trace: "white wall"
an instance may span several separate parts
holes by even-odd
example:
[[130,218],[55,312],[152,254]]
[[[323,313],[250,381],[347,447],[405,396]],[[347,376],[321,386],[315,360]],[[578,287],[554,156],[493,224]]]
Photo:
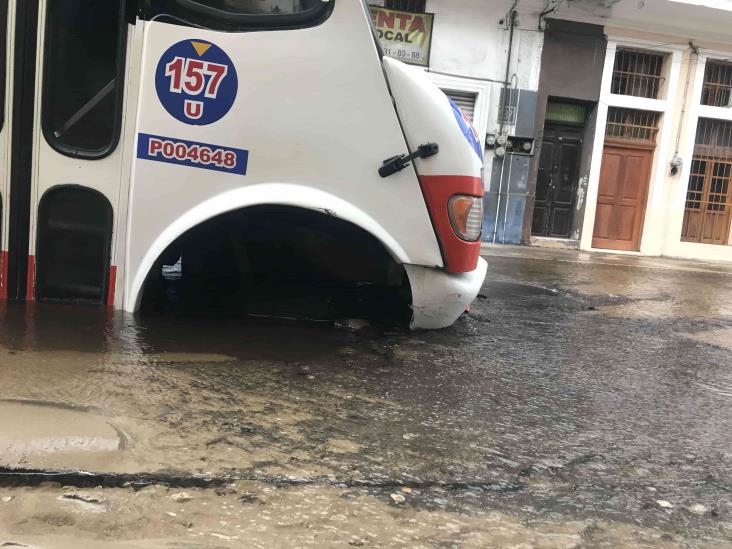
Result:
[[[444,73],[465,78],[481,80],[493,89],[491,105],[485,122],[490,132],[496,124],[497,110],[501,88],[505,78],[509,39],[508,25],[505,20],[509,10],[515,2],[502,0],[490,2],[482,0],[427,0],[427,11],[435,13],[435,24],[429,73]],[[513,87],[531,90],[538,89],[543,33],[538,31],[538,22],[533,5],[526,9],[518,2],[518,24],[514,31],[514,41],[508,78]]]

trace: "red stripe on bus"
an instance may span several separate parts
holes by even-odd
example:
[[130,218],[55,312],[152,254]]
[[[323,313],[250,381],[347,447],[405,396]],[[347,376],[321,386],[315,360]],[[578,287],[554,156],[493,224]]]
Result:
[[32,302],[35,301],[35,259],[34,255],[29,255],[28,258],[27,282],[26,301]]
[[421,186],[434,228],[440,243],[446,270],[451,273],[469,272],[476,269],[480,253],[480,241],[468,242],[458,237],[452,227],[448,211],[448,203],[450,198],[455,195],[463,195],[483,197],[482,181],[480,177],[462,176],[426,176],[419,176]]
[[7,284],[8,268],[8,251],[0,251],[0,301],[4,301],[7,300],[8,292]]
[[107,300],[107,306],[113,307],[115,302],[116,283],[117,273],[117,266],[110,266],[109,277],[108,291]]

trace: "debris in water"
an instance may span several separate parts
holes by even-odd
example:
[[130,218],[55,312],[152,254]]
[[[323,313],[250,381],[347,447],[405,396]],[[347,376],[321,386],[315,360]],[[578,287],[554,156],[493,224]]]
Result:
[[237,493],[236,486],[233,482],[222,487],[215,488],[216,495],[221,496],[231,495]]
[[346,319],[342,320],[338,320],[334,323],[336,327],[350,331],[357,332],[369,328],[370,324],[366,320],[360,319]]
[[213,537],[223,540],[227,541],[231,541],[238,540],[238,536],[229,536],[214,532],[212,532],[209,534]]
[[180,492],[171,495],[170,498],[171,499],[176,502],[181,503],[189,502],[193,499],[190,495],[185,492]]
[[665,500],[657,500],[656,502],[658,506],[664,509],[669,509],[673,508],[673,506],[669,501]]
[[105,503],[105,499],[102,495],[97,493],[81,492],[73,492],[71,493],[65,494],[61,497],[65,499],[78,500],[86,503],[100,505]]
[[100,494],[85,492],[72,492],[61,495],[56,499],[66,502],[74,504],[78,511],[96,513],[101,513],[106,511],[106,499]]
[[696,503],[690,507],[689,506],[689,511],[697,515],[702,516],[706,514],[707,514],[708,510],[704,505]]
[[399,493],[392,493],[390,496],[393,501],[398,504],[404,503],[406,500],[405,496]]
[[239,501],[244,505],[256,503],[261,503],[260,499],[255,495],[250,493],[245,493],[239,497]]

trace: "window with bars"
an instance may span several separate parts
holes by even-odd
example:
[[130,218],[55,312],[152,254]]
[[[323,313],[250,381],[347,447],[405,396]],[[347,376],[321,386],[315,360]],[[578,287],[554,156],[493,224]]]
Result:
[[618,49],[616,53],[611,86],[611,93],[615,94],[657,99],[661,85],[664,79],[662,75],[663,71],[664,55],[655,53],[632,49]]
[[386,0],[384,7],[386,8],[412,12],[424,13],[426,9],[426,0]]
[[628,143],[654,145],[658,131],[658,125],[660,114],[656,112],[622,108],[616,107],[609,107],[605,135],[606,139]]
[[682,241],[712,244],[725,244],[729,242],[730,224],[732,217],[732,122],[710,119],[700,119],[697,129],[694,153],[687,192],[681,237]]
[[723,61],[707,61],[705,69],[701,103],[703,105],[722,107],[728,107],[732,106],[732,63]]

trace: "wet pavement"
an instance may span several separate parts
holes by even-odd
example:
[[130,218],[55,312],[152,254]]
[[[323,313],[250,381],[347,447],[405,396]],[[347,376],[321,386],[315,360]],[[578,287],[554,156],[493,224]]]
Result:
[[112,547],[199,547],[328,545],[478,547],[497,546],[728,546],[732,541],[732,268],[724,265],[558,251],[500,248],[486,250],[490,276],[470,314],[443,331],[408,333],[368,328],[357,331],[325,324],[159,317],[138,318],[86,308],[7,305],[0,312],[0,540],[45,547],[107,546]]

